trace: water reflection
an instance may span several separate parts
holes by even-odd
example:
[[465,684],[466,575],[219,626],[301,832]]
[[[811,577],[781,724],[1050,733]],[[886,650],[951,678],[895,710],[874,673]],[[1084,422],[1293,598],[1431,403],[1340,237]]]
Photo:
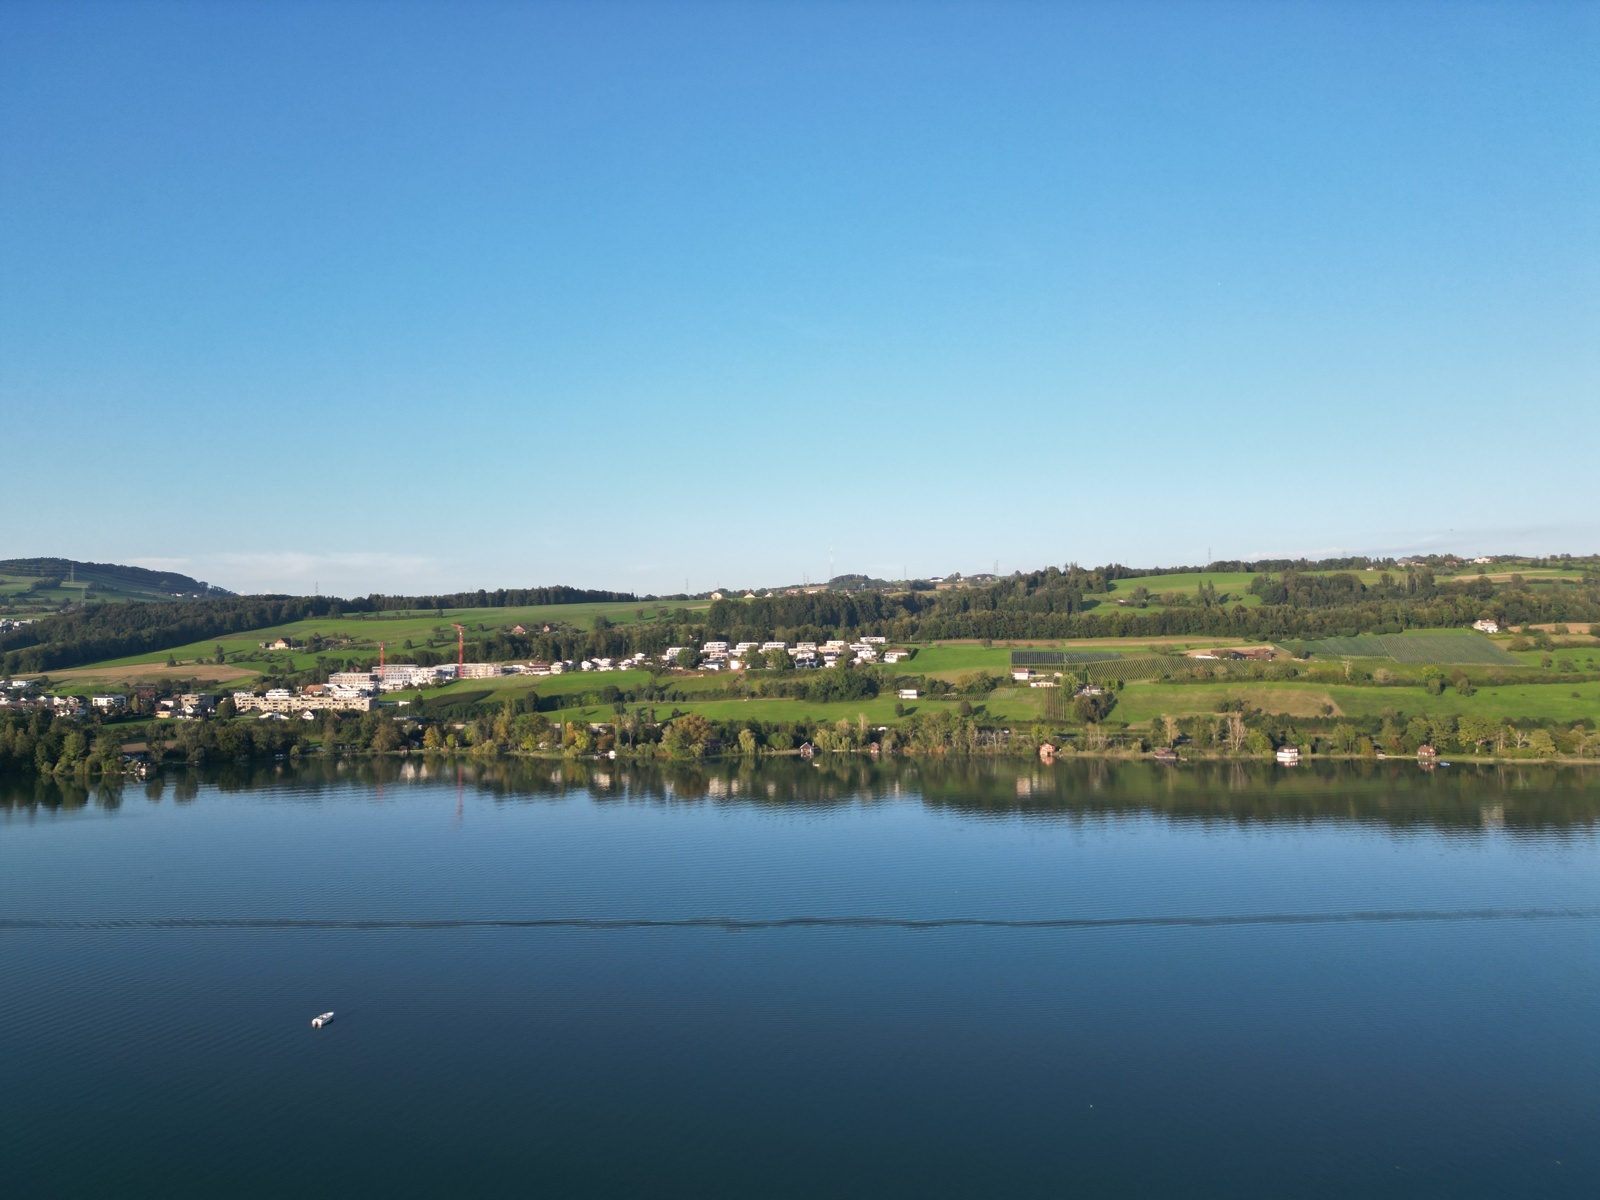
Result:
[[795,760],[726,760],[696,763],[627,763],[574,760],[338,759],[168,768],[145,780],[91,782],[48,777],[0,783],[0,812],[7,816],[94,808],[112,812],[132,802],[190,804],[206,786],[227,794],[276,788],[297,798],[370,787],[381,800],[384,788],[442,784],[505,802],[557,799],[581,794],[601,803],[709,804],[815,808],[914,800],[934,809],[973,815],[1057,817],[1077,815],[1153,813],[1176,819],[1211,819],[1237,823],[1335,820],[1462,829],[1542,830],[1592,826],[1600,815],[1600,769],[1545,764],[1462,766],[1427,773],[1406,762],[1314,764],[1289,771],[1267,763],[1211,762],[1173,767],[1147,761],[1079,760],[1051,764],[985,759],[875,761],[833,755],[806,763]]

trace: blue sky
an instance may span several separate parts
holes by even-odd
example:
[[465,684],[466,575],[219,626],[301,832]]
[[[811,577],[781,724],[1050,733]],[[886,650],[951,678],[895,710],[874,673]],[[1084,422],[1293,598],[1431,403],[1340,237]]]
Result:
[[1112,561],[1151,565],[1284,553],[1600,551],[1600,6],[1576,4],[37,4],[0,7],[0,553],[172,565],[237,590],[398,590],[557,583],[659,591],[782,583],[838,570],[897,576]]

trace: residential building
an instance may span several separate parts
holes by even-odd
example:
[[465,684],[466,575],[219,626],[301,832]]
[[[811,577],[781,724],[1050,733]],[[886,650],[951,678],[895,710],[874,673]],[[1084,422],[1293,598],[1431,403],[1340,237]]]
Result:
[[125,709],[127,705],[127,696],[118,694],[107,694],[92,696],[91,703],[94,708],[104,711],[115,711]]
[[370,693],[354,689],[331,689],[313,685],[296,695],[285,689],[273,689],[262,695],[246,692],[235,692],[233,696],[236,709],[241,712],[258,711],[266,715],[275,714],[300,713],[309,717],[315,711],[371,711],[376,702]]
[[1500,627],[1497,621],[1489,618],[1474,621],[1472,628],[1486,634],[1496,634],[1500,632]]

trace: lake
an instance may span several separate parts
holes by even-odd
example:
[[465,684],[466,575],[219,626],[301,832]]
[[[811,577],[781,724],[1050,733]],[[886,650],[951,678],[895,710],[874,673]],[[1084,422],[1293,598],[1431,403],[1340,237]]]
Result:
[[7,1196],[1383,1196],[1596,1196],[1600,1188],[1600,772],[1544,767],[1301,766],[868,762],[862,760],[687,766],[350,762],[184,771],[110,790],[0,785],[0,1190]]

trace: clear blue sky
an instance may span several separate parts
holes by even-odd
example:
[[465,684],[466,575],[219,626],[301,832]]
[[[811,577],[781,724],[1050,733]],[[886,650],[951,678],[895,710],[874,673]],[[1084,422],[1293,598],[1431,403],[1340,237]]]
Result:
[[425,4],[26,4],[0,6],[0,552],[173,565],[234,589],[342,592],[552,583],[664,591],[786,582],[846,570],[893,576],[1115,560],[1150,565],[1278,553],[1600,550],[1600,6],[1592,4]]

